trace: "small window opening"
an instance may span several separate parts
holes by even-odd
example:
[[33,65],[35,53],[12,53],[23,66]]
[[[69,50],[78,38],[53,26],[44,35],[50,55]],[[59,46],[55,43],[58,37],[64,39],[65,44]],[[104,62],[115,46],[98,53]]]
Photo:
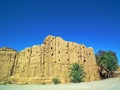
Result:
[[84,60],[84,64],[86,61],[87,60]]
[[69,59],[66,60],[69,61]]
[[60,51],[57,52],[60,54]]
[[53,53],[50,55],[53,56]]

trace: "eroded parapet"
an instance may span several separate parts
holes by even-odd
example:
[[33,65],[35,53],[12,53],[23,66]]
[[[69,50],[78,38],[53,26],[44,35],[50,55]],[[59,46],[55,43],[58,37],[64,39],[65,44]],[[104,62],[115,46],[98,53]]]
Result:
[[43,44],[41,45],[35,45],[20,52],[19,53],[15,62],[14,67],[13,75],[11,76],[11,80],[17,83],[50,83],[52,82],[52,78],[59,78],[62,83],[66,83],[70,82],[69,75],[69,69],[70,65],[76,62],[82,64],[84,68],[86,75],[84,79],[86,81],[91,81],[99,79],[98,68],[96,62],[93,48],[87,48],[85,45],[72,42],[69,42],[62,39],[62,38],[49,35],[49,36],[46,37]]

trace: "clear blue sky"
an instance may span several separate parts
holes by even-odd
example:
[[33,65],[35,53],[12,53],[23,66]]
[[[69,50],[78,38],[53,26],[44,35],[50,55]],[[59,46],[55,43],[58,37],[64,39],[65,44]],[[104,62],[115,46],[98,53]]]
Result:
[[15,49],[19,51],[25,49],[23,48],[28,47],[37,44],[42,44],[42,43],[44,39],[47,35],[52,34],[50,35],[60,36],[66,40],[76,42],[81,44],[82,43],[86,45],[87,47],[92,46],[96,52],[100,49],[107,50],[111,50],[116,52],[119,59],[120,61],[120,0],[0,0],[0,47],[7,46]]

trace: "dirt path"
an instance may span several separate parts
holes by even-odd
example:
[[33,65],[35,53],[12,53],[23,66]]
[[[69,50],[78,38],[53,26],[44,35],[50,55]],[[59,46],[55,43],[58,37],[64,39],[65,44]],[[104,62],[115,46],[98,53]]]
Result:
[[69,84],[61,85],[63,84],[55,85],[0,85],[0,90],[120,90],[120,78],[110,78],[112,79],[108,79],[99,81],[89,82],[85,82],[77,84]]

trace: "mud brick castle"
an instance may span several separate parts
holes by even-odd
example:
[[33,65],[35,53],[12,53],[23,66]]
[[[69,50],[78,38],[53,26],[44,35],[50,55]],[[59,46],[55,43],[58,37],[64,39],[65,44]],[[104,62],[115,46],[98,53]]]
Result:
[[82,64],[85,72],[86,74],[84,80],[87,81],[92,81],[97,80],[99,79],[98,66],[97,66],[94,53],[93,48],[89,47],[87,48],[85,45],[72,42],[69,42],[62,39],[62,38],[49,35],[49,36],[46,37],[43,44],[39,45],[35,45],[29,48],[24,48],[26,49],[19,52],[18,52],[12,49],[4,47],[2,48],[0,48],[0,81],[10,80],[12,82],[22,84],[27,84],[25,83],[33,84],[48,83],[52,83],[52,79],[55,78],[56,78],[60,79],[61,83],[68,83],[70,82],[69,75],[69,69],[70,65],[76,62]]

